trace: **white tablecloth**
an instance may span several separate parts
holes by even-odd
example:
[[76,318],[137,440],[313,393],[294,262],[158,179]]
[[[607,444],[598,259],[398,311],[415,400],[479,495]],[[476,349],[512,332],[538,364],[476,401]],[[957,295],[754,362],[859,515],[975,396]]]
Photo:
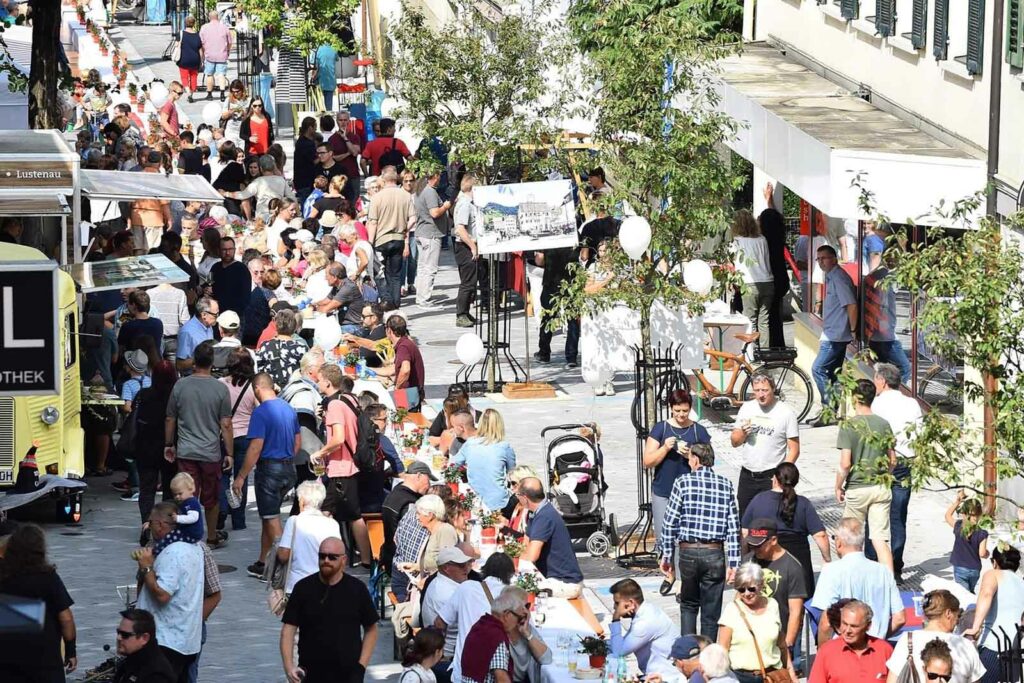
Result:
[[565,651],[558,648],[558,637],[564,633],[572,636],[570,650],[575,658],[580,656],[574,653],[579,649],[579,637],[595,634],[593,630],[566,598],[543,598],[546,602],[545,623],[537,629],[552,652],[553,663],[541,667],[542,683],[574,683],[578,680],[567,669]]

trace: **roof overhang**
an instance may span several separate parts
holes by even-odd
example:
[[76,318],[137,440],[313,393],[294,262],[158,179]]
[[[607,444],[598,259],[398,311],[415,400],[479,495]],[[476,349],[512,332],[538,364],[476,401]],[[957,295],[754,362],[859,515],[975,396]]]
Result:
[[129,201],[137,199],[152,199],[174,201],[197,201],[207,203],[223,203],[223,198],[204,177],[193,175],[167,175],[160,173],[90,170],[84,170],[80,172],[82,192],[88,199],[116,201]]
[[166,283],[176,283],[187,282],[189,278],[185,272],[162,254],[148,254],[138,256],[72,264],[64,268],[75,281],[81,292],[87,293],[132,287],[148,287]]
[[66,216],[72,213],[63,194],[28,194],[6,195],[0,192],[0,217],[13,216],[21,217],[26,216]]
[[874,194],[874,215],[881,214],[898,223],[911,218],[922,224],[943,223],[932,211],[943,201],[947,205],[983,189],[986,184],[986,160],[950,146],[852,94],[762,42],[745,45],[742,53],[720,61],[720,109],[742,126],[734,139],[727,141],[728,147],[832,218],[873,218],[862,210],[859,203],[861,191],[851,184],[859,174],[863,187]]

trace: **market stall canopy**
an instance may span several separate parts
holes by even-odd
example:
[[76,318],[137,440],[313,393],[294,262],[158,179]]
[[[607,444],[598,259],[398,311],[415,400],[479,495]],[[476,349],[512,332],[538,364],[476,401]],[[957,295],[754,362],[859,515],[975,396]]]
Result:
[[0,217],[9,216],[60,216],[69,215],[71,212],[64,195],[52,195],[48,196],[38,195],[4,196],[0,193]]
[[29,195],[43,196],[55,193],[73,194],[75,187],[75,178],[79,157],[58,132],[51,130],[0,130],[0,197],[23,197]]
[[83,194],[90,200],[130,201],[136,199],[153,199],[175,201],[197,201],[207,203],[222,203],[223,198],[204,177],[193,175],[165,175],[161,173],[154,173],[119,171],[81,170],[81,185]]
[[95,292],[132,287],[148,287],[168,283],[174,284],[188,281],[189,275],[162,254],[148,254],[139,256],[73,264],[65,268],[75,281],[83,293]]

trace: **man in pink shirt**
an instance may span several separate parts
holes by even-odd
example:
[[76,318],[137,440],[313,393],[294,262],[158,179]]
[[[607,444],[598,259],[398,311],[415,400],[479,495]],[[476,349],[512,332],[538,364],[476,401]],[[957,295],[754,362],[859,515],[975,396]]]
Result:
[[322,462],[330,481],[327,485],[327,496],[323,509],[330,511],[339,525],[349,523],[359,552],[361,565],[368,568],[372,555],[367,526],[361,515],[357,477],[359,470],[352,458],[358,443],[358,406],[356,398],[351,394],[353,383],[336,364],[326,364],[321,367],[318,387],[325,397],[323,422],[326,439],[325,446],[309,457],[315,466]]
[[219,13],[215,10],[211,10],[208,15],[209,20],[201,29],[199,33],[203,49],[205,85],[208,94],[206,100],[212,100],[215,80],[217,85],[220,89],[220,100],[224,101],[227,88],[227,64],[229,57],[231,45],[231,36],[229,28],[219,20]]

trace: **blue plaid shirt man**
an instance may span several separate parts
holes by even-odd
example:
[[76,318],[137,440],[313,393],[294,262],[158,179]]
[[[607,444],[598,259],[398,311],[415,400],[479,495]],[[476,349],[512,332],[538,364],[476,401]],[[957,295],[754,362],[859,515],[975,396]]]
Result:
[[739,565],[740,557],[738,511],[732,484],[727,478],[714,472],[710,467],[706,466],[681,476],[675,482],[666,510],[658,543],[658,555],[666,562],[670,562],[678,542],[699,543],[724,542],[729,567],[734,568]]

